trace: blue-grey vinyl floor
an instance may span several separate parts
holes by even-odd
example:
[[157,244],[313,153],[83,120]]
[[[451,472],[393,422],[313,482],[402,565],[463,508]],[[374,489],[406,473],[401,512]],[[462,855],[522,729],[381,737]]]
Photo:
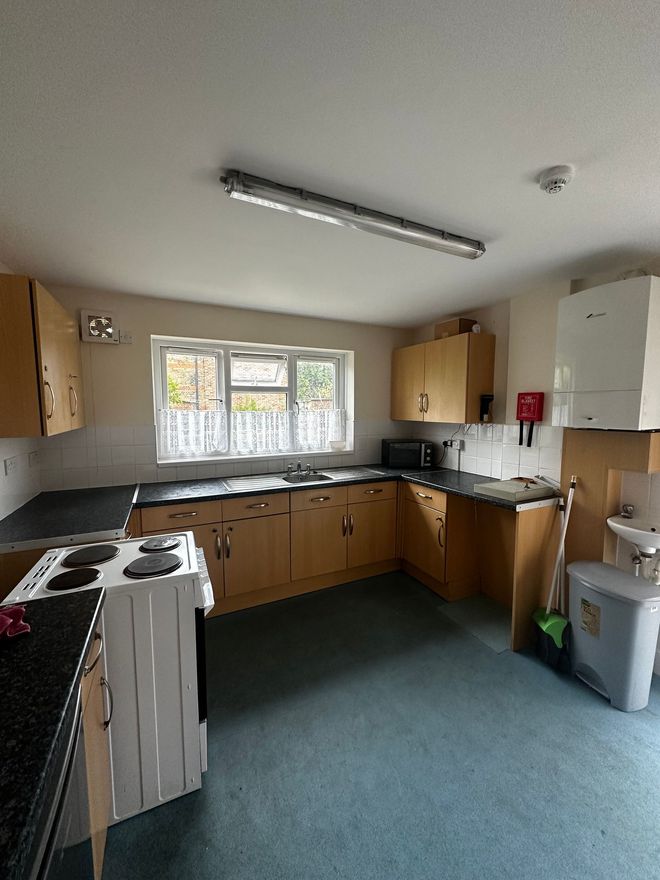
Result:
[[653,880],[660,876],[660,688],[654,686],[650,707],[636,714],[622,714],[580,682],[557,675],[530,655],[496,653],[438,611],[443,602],[405,574],[395,573],[208,621],[207,628],[209,695],[209,766],[202,789],[109,830],[104,880],[335,880],[556,880]]

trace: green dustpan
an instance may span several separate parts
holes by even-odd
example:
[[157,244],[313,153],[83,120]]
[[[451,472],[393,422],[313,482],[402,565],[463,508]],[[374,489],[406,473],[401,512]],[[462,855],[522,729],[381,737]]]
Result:
[[539,608],[532,615],[534,621],[539,628],[547,637],[552,639],[557,648],[560,649],[564,646],[564,632],[567,625],[568,621],[564,616],[557,612],[551,611],[548,614],[544,608]]

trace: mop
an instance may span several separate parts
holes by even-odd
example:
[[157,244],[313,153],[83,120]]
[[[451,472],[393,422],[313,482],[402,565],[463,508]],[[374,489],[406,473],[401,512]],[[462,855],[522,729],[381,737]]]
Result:
[[565,614],[565,574],[564,569],[565,541],[577,479],[576,475],[572,474],[565,508],[560,502],[560,538],[546,607],[537,609],[532,616],[538,628],[537,652],[545,661],[558,668],[567,665],[567,628],[568,620]]

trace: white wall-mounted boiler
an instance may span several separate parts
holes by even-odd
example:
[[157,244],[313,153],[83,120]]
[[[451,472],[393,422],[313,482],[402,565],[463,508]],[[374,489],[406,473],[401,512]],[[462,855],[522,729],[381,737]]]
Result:
[[559,301],[552,424],[563,427],[623,430],[647,430],[660,429],[660,277],[646,276],[606,284],[567,297]]

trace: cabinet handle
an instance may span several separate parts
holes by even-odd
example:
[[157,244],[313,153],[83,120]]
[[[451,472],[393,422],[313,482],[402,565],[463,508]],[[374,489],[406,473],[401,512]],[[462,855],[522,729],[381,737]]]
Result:
[[418,409],[420,413],[423,412],[423,393],[418,394]]
[[436,522],[440,523],[438,530],[438,541],[440,548],[444,548],[443,536],[444,528],[444,521],[442,517],[436,517]]
[[354,518],[353,513],[349,514],[349,525],[348,529],[349,535],[352,535],[354,530]]
[[347,515],[346,517],[345,513],[342,518],[342,536],[346,536],[348,527]]
[[231,542],[229,532],[232,529],[228,529],[225,535],[225,555],[228,560],[231,555]]
[[194,517],[198,515],[199,512],[193,511],[191,512],[181,512],[172,514],[168,514],[169,518],[181,518]]
[[222,548],[221,537],[218,532],[216,535],[216,555],[218,560],[222,560]]
[[103,651],[103,642],[101,634],[97,631],[94,636],[94,640],[99,642],[99,648],[97,653],[93,660],[90,664],[85,666],[83,672],[84,678],[91,673],[97,664],[100,658]]
[[270,505],[267,501],[262,503],[256,503],[250,504],[245,507],[248,509],[261,509],[266,508]]
[[46,417],[49,421],[53,417],[55,409],[55,398],[53,390],[51,385],[48,380],[44,380],[44,389],[48,389],[51,398],[51,402],[50,413],[47,408],[46,412]]
[[424,413],[428,413],[429,403],[429,398],[428,393],[424,393],[423,398],[423,411]]
[[100,677],[100,685],[106,687],[108,692],[109,702],[109,715],[108,719],[103,721],[103,730],[107,730],[110,725],[112,718],[114,710],[114,699],[112,690],[110,685],[108,681],[105,677]]
[[[74,417],[76,416],[78,409],[78,397],[76,392],[73,386],[69,384],[69,397],[71,416]],[[73,405],[72,402],[72,394],[73,396]]]
[[311,503],[312,502],[324,502],[328,500],[331,500],[331,496],[317,496],[310,498]]
[[417,491],[416,494],[419,497],[423,499],[429,500],[433,500],[433,496]]
[[378,494],[383,492],[383,491],[382,487],[378,489],[370,489],[364,490],[364,494],[371,495]]

